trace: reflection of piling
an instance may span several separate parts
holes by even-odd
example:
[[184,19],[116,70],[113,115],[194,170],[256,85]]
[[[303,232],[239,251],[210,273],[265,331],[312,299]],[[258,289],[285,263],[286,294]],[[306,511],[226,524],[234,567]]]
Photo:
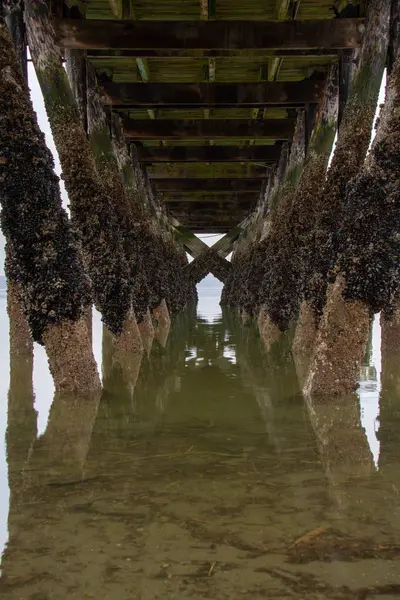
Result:
[[382,335],[381,350],[382,362],[380,408],[378,437],[380,441],[379,467],[385,477],[389,479],[396,490],[400,493],[399,459],[400,455],[400,302],[397,302],[396,309],[390,316],[381,314],[381,329]]
[[79,473],[83,470],[89,448],[91,436],[98,409],[100,394],[94,395],[88,398],[83,402],[63,394],[55,394],[50,411],[48,423],[45,434],[38,440],[38,445],[45,450],[48,458],[56,466],[59,462],[64,476],[66,471],[66,464],[71,470],[71,476],[74,472]]
[[400,454],[400,301],[397,301],[394,311],[390,314],[381,313],[381,349],[382,363],[379,426],[378,437],[381,444],[379,466],[395,485],[396,489],[400,492],[400,479],[398,475],[398,462]]
[[258,324],[261,338],[264,344],[265,350],[268,353],[271,349],[274,343],[278,341],[281,335],[281,331],[277,325],[272,321],[265,308],[266,307],[262,307],[259,312],[258,320]]
[[151,314],[148,308],[142,320],[138,325],[139,330],[141,337],[144,350],[148,356],[151,350],[152,345],[155,334],[155,330],[153,324]]
[[314,430],[322,461],[330,486],[332,497],[336,502],[339,509],[347,508],[362,513],[364,502],[368,505],[368,499],[364,499],[365,491],[361,486],[356,485],[357,480],[361,483],[375,473],[375,467],[365,432],[361,425],[359,400],[356,395],[335,397],[335,403],[328,397],[306,397],[306,403],[310,420]]
[[390,388],[400,393],[400,299],[396,304],[395,308],[391,314],[381,313],[381,343],[382,365],[382,388]]
[[171,325],[171,321],[169,313],[165,299],[163,299],[159,305],[152,310],[155,335],[155,337],[160,344],[165,348],[167,341]]
[[33,349],[33,343],[27,320],[22,311],[20,297],[20,293],[18,290],[18,284],[10,280],[7,283],[7,310],[9,318],[9,333],[10,355],[14,356],[25,355],[29,356],[32,355]]
[[120,343],[116,345],[115,338],[104,325],[103,329],[102,346],[102,366],[103,388],[113,394],[128,392],[132,396],[137,380],[140,369],[142,358],[142,353],[131,353],[128,347],[125,352],[122,352]]
[[[50,412],[46,432],[34,442],[26,436],[26,427],[21,423],[19,428],[15,426],[7,432],[7,458],[9,473],[14,474],[21,469],[14,451],[14,441],[20,439],[30,440],[30,450],[17,484],[14,476],[10,477],[11,490],[8,521],[9,539],[2,558],[2,568],[1,589],[8,598],[20,598],[21,590],[17,582],[23,579],[24,593],[30,597],[47,595],[47,588],[59,598],[65,582],[59,575],[60,560],[56,557],[63,553],[63,544],[67,539],[71,548],[76,543],[76,553],[82,546],[83,538],[76,542],[82,532],[74,530],[74,517],[67,511],[68,498],[84,480],[84,467],[89,447],[100,395],[86,396],[84,400],[71,396],[56,393]],[[51,558],[44,569],[43,562],[43,547]],[[85,489],[81,487],[77,492],[81,501]],[[52,567],[57,564],[57,575]]]
[[[34,407],[33,374],[33,347],[30,336],[15,334],[21,324],[19,303],[11,302],[11,311],[9,306],[10,330],[10,383],[8,397],[7,427],[6,438],[9,484],[11,495],[18,494],[22,486],[23,470],[26,464],[37,433],[37,416]],[[24,317],[21,325],[27,325]],[[14,295],[9,293],[9,300]],[[25,329],[25,334],[30,332]]]
[[300,384],[303,388],[308,373],[309,365],[313,350],[317,332],[318,322],[315,312],[309,303],[304,300],[301,305],[299,315],[296,326],[292,347],[292,351]]
[[320,323],[309,373],[304,388],[306,394],[342,394],[356,389],[360,366],[368,342],[370,327],[370,310],[368,305],[358,300],[351,301],[343,299],[343,294],[345,283],[340,275],[328,289],[328,299]]

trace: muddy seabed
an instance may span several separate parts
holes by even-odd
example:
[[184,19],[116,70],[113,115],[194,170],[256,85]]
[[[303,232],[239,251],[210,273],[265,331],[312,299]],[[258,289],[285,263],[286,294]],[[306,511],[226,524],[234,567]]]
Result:
[[283,341],[268,358],[263,351],[255,325],[244,326],[232,312],[209,319],[185,315],[174,320],[165,349],[155,340],[149,358],[136,356],[138,375],[136,386],[126,386],[104,361],[108,350],[103,347],[103,393],[100,400],[72,406],[67,398],[55,397],[45,433],[36,439],[32,389],[15,383],[29,376],[29,363],[18,363],[19,378],[11,379],[6,439],[10,501],[8,520],[9,539],[2,556],[0,587],[1,598],[24,600],[115,600],[276,598],[280,599],[392,599],[400,597],[400,396],[391,376],[381,390],[380,457],[373,457],[360,416],[359,397],[353,396],[334,401],[314,401],[302,398],[293,361]]

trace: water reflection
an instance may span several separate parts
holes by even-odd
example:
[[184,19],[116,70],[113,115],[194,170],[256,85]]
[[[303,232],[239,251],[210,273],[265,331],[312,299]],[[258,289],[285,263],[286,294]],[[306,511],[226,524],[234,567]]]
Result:
[[214,307],[213,313],[193,309],[175,319],[165,344],[154,339],[150,354],[130,363],[132,377],[122,378],[112,358],[112,348],[104,336],[102,361],[103,389],[101,400],[72,403],[70,398],[54,397],[45,432],[37,438],[32,381],[32,362],[12,359],[8,401],[7,458],[11,493],[8,517],[9,541],[3,554],[0,592],[4,598],[39,600],[97,598],[101,599],[214,598],[340,599],[396,597],[400,590],[398,563],[400,556],[399,470],[400,466],[400,399],[398,394],[397,359],[383,361],[379,439],[382,448],[377,469],[363,424],[358,395],[334,401],[302,398],[288,339],[283,338],[270,354],[264,354],[255,324],[243,325],[234,313]]

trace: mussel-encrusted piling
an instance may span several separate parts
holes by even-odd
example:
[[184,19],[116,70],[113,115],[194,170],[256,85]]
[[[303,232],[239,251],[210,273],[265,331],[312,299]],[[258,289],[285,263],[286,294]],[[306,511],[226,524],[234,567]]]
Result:
[[306,388],[310,394],[339,394],[355,388],[360,364],[368,338],[368,324],[371,313],[384,312],[387,320],[392,315],[396,319],[397,300],[400,292],[400,267],[398,257],[400,253],[399,231],[400,227],[400,55],[399,53],[388,82],[385,103],[381,111],[375,139],[371,150],[360,173],[348,183],[345,205],[342,210],[343,220],[338,235],[339,256],[336,266],[336,281],[329,287],[327,301],[316,340],[315,351]]
[[71,228],[66,212],[62,209],[58,179],[54,172],[52,156],[45,144],[44,136],[38,126],[26,83],[14,50],[13,43],[2,16],[0,22],[0,197],[2,208],[1,222],[3,231],[10,249],[7,255],[6,271],[12,281],[18,283],[24,312],[28,320],[33,339],[45,344],[56,389],[84,393],[90,393],[99,389],[99,379],[84,318],[84,312],[91,302],[90,282],[84,272],[77,240]]
[[90,147],[66,73],[62,65],[61,53],[55,42],[54,32],[46,3],[29,0],[25,3],[25,20],[30,51],[42,92],[54,140],[58,151],[63,173],[63,178],[69,197],[72,222],[79,232],[85,265],[93,286],[94,302],[109,330],[115,335],[120,336],[131,307],[130,272],[124,246],[124,237],[119,217],[117,200],[111,197],[99,179]]
[[317,319],[321,316],[325,303],[330,270],[334,267],[339,249],[339,240],[338,231],[342,220],[348,182],[357,175],[364,162],[370,142],[372,126],[387,55],[391,4],[391,0],[371,0],[368,5],[363,42],[352,79],[349,96],[343,112],[343,116],[339,130],[335,150],[319,203],[319,216],[314,230],[312,247],[313,255],[309,257],[309,277],[305,287],[305,300],[310,303]]

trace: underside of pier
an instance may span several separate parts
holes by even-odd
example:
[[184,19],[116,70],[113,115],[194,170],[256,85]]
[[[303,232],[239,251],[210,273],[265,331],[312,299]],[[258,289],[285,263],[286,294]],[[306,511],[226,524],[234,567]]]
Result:
[[[129,354],[141,353],[155,334],[165,340],[173,313],[186,310],[196,299],[195,285],[210,272],[224,283],[222,301],[247,318],[257,319],[267,352],[281,335],[289,333],[307,394],[342,393],[354,389],[358,365],[366,344],[371,314],[382,311],[388,321],[398,317],[400,272],[398,263],[400,218],[399,179],[399,5],[395,0],[57,0],[6,0],[1,10],[0,63],[0,176],[3,228],[7,241],[7,274],[34,339],[46,345],[54,377],[70,390],[70,358],[56,344],[84,338],[85,317],[92,304],[98,308],[114,345],[115,361],[129,379]],[[26,78],[27,46],[41,87],[70,202],[70,216],[62,209],[57,180],[30,101]],[[387,95],[371,152],[367,157],[384,69],[388,75]],[[89,387],[86,373],[72,389],[98,386],[93,368]],[[210,249],[197,234],[223,234]],[[39,190],[37,164],[42,169]],[[330,164],[335,136],[336,150]]]

